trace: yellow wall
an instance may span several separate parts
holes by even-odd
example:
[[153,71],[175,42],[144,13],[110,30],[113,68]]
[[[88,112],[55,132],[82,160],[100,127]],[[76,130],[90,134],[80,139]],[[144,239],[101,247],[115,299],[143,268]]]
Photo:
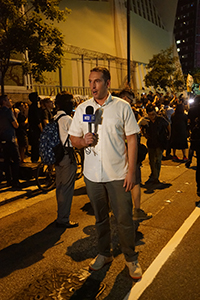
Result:
[[[106,2],[100,1],[62,0],[60,6],[62,10],[65,6],[72,10],[66,21],[67,22],[62,22],[57,25],[61,30],[64,35],[66,44],[82,48],[109,54],[113,56],[117,56],[117,44],[119,41],[117,34],[124,34],[126,41],[126,29],[124,33],[122,26],[120,27],[121,31],[116,32],[115,27],[115,22],[113,6],[113,1]],[[172,43],[172,34],[165,30],[155,25],[143,18],[132,12],[131,13],[131,59],[142,64],[147,64],[154,54],[158,53],[162,50],[168,48]],[[77,61],[78,55],[69,53],[65,55],[64,64],[62,70],[62,78],[63,86],[82,86],[82,67],[81,56]],[[122,88],[126,81],[127,72],[124,66],[122,71],[120,66],[114,65],[111,61],[112,88]],[[95,61],[91,61],[86,59],[84,63],[85,74],[85,86],[88,86],[88,78],[89,70],[95,66]],[[58,72],[46,75],[51,80],[47,80],[46,84],[54,83],[59,85],[59,81]],[[141,88],[144,84],[144,83],[138,68],[138,71],[136,67],[136,76],[137,88]],[[124,15],[124,21],[126,24],[126,15]],[[98,62],[102,64],[102,60]]]
[[111,5],[107,2],[93,2],[73,0],[69,1],[62,0],[60,8],[62,9],[65,5],[72,10],[65,23],[60,23],[59,26],[65,36],[65,42],[72,45],[88,49],[105,53],[108,53],[112,55],[116,55],[115,50],[114,32],[112,14],[112,10]]
[[[59,27],[62,31],[65,37],[65,43],[84,48],[96,51],[110,54],[115,56],[117,52],[116,49],[114,27],[113,9],[111,2],[91,1],[87,1],[73,0],[69,1],[63,0],[61,3],[61,9],[65,7],[65,5],[72,10],[65,23],[60,23]],[[145,63],[155,54],[172,45],[172,38],[170,33],[163,29],[162,29],[143,18],[132,12],[131,13],[131,43],[132,59],[138,61]],[[125,31],[123,35],[127,35]]]

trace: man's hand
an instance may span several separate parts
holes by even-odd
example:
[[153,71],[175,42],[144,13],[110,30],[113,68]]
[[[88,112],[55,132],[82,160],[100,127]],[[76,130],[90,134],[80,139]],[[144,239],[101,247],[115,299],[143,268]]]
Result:
[[95,146],[97,144],[98,140],[97,134],[91,133],[87,133],[84,137],[85,147],[91,146]]
[[127,188],[126,189],[125,191],[127,192],[132,190],[136,183],[136,181],[135,174],[130,174],[132,173],[128,172],[124,181],[123,187]]
[[126,188],[126,192],[130,191],[134,186],[136,182],[136,172],[137,154],[138,150],[137,145],[137,134],[131,134],[133,135],[126,136],[128,149],[128,172],[125,178],[123,186],[124,187]]
[[97,134],[90,133],[88,132],[84,137],[80,137],[72,136],[71,134],[70,139],[73,146],[79,149],[83,148],[87,148],[89,146],[95,146],[97,144],[98,138]]

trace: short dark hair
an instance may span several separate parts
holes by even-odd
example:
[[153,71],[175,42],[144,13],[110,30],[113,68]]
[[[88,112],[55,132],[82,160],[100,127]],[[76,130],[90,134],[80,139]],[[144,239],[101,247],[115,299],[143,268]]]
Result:
[[119,94],[119,98],[120,96],[121,98],[128,95],[133,96],[134,99],[135,97],[134,93],[131,88],[125,87],[127,88],[122,89]]
[[110,94],[115,97],[119,97],[120,92],[118,91],[114,91]]
[[21,101],[19,101],[15,103],[14,107],[19,109],[23,104],[23,102]]
[[33,92],[29,94],[29,99],[33,104],[33,102],[37,102],[38,100],[38,93],[37,92]]
[[99,72],[103,73],[103,77],[105,82],[108,82],[106,81],[111,79],[110,73],[108,69],[104,67],[102,67],[96,66],[98,67],[95,67],[89,71],[92,72]]
[[4,105],[2,104],[4,103],[2,102],[7,100],[5,99],[9,97],[6,95],[1,95],[0,98],[0,106]]
[[155,106],[151,104],[148,104],[146,107],[146,112],[148,113],[154,111],[155,111]]
[[183,114],[184,112],[184,107],[183,103],[178,103],[176,106],[175,110],[175,114]]
[[65,114],[71,115],[73,108],[74,105],[73,96],[72,94],[66,91],[61,91],[63,92],[58,93],[56,97],[55,102],[56,108],[60,110],[63,110],[67,113]]

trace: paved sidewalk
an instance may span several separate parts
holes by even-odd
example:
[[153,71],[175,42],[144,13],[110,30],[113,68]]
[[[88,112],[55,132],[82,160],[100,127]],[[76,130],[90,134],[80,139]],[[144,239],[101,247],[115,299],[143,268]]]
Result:
[[18,199],[23,197],[32,195],[34,192],[35,194],[40,192],[39,188],[37,185],[35,177],[36,170],[39,163],[31,163],[29,158],[27,158],[25,163],[24,164],[20,166],[20,177],[21,189],[15,190],[10,187],[6,187],[6,181],[2,181],[0,184],[0,206],[7,203]]

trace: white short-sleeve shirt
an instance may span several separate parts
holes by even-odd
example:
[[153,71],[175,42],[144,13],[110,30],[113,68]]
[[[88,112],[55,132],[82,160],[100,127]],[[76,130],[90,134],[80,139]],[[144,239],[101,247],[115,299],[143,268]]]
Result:
[[[58,119],[59,129],[59,133],[62,144],[64,145],[68,136],[68,132],[72,121],[72,118],[68,115],[64,112],[66,111],[59,110],[55,116],[54,117],[55,121],[60,115],[66,114],[64,116],[60,117],[59,121]],[[69,140],[69,146],[72,147],[72,145],[70,139]],[[66,143],[66,148],[68,145],[68,143]]]
[[96,182],[105,182],[125,179],[128,169],[128,165],[127,152],[125,142],[125,136],[127,136],[138,133],[140,130],[137,124],[136,120],[129,103],[119,98],[114,97],[109,94],[108,98],[102,106],[101,106],[92,98],[79,105],[77,108],[70,127],[69,132],[70,135],[78,137],[83,137],[88,131],[88,123],[83,121],[83,115],[86,114],[86,107],[91,105],[94,109],[95,117],[95,122],[92,126],[92,132],[97,133],[98,137],[97,145],[91,147],[91,151],[85,148],[84,171],[84,176],[91,181]]

